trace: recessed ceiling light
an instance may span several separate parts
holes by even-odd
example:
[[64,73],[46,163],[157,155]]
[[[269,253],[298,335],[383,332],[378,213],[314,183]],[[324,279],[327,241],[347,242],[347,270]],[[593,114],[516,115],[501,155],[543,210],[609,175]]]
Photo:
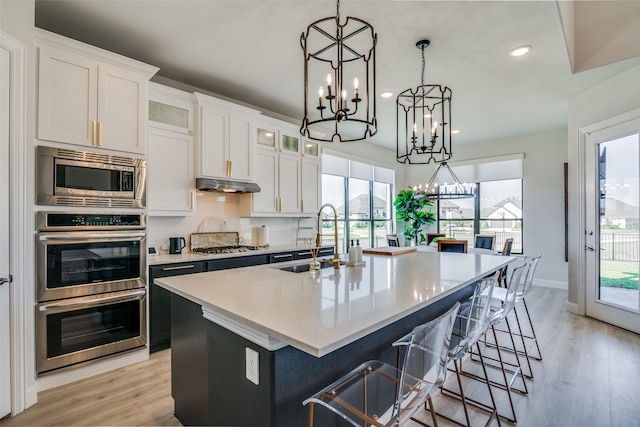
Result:
[[460,130],[454,129],[456,130],[452,130],[451,132],[452,134],[456,134],[460,133]]
[[512,49],[509,53],[509,55],[515,57],[522,56],[528,53],[533,49],[530,45],[522,45],[524,46],[519,46]]
[[386,92],[382,92],[380,96],[384,98],[389,98],[393,96],[393,93],[388,91]]

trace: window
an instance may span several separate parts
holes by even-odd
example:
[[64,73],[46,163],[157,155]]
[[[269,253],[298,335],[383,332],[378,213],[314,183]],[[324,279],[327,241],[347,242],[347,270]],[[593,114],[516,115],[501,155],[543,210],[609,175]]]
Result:
[[507,179],[505,180],[487,181],[478,183],[476,199],[438,200],[438,211],[439,215],[438,226],[439,231],[457,239],[466,239],[473,246],[475,234],[496,235],[495,249],[501,251],[506,238],[514,238],[512,253],[523,253],[522,238],[522,179]]
[[[361,246],[365,248],[386,246],[386,235],[390,233],[393,228],[392,219],[392,194],[395,174],[393,170],[326,154],[323,154],[322,197],[322,202],[332,204],[336,209],[338,216],[339,253],[345,253],[349,246],[348,242],[358,240]],[[331,209],[325,208],[322,213],[322,236],[323,244],[333,244],[334,223]]]

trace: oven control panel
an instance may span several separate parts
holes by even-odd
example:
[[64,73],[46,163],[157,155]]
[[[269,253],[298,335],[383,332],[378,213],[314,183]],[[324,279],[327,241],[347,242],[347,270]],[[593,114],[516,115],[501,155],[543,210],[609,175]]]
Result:
[[38,218],[37,222],[39,230],[92,230],[103,229],[142,229],[146,227],[145,220],[145,214],[141,213],[128,213],[124,214],[104,213],[78,213],[56,212],[44,212],[42,211],[38,213]]

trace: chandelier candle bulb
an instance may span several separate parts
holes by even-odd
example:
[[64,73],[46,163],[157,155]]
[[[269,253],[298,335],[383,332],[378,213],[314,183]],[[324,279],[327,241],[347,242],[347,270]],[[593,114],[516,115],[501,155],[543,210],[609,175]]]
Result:
[[319,106],[321,107],[323,106],[323,102],[324,92],[322,85],[319,89],[318,93],[319,95]]

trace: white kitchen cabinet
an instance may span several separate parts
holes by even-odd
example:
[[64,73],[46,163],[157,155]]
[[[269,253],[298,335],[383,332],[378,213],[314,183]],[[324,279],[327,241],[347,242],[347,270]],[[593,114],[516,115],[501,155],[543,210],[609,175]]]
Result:
[[241,211],[243,216],[299,216],[304,213],[316,213],[319,206],[320,162],[318,145],[314,142],[303,145],[297,126],[279,120],[262,117],[256,121],[256,148],[254,158],[254,180],[261,188],[261,192],[243,195],[241,199]]
[[150,216],[185,216],[194,214],[195,210],[194,138],[193,133],[193,116],[194,106],[191,94],[153,83],[150,86],[149,109],[148,149],[147,186],[147,201]]
[[320,161],[312,158],[302,158],[301,163],[301,172],[300,176],[301,190],[301,212],[305,214],[316,214],[320,208],[321,200],[321,195],[320,191],[321,187],[321,170]]
[[38,109],[37,138],[43,140],[141,154],[146,153],[146,141],[148,80],[159,69],[88,45],[42,31],[47,35],[39,41]]
[[196,134],[197,156],[196,173],[199,178],[219,178],[243,181],[252,181],[253,147],[255,139],[254,122],[259,112],[242,106],[214,98],[210,96],[196,93],[197,105],[197,130]]

